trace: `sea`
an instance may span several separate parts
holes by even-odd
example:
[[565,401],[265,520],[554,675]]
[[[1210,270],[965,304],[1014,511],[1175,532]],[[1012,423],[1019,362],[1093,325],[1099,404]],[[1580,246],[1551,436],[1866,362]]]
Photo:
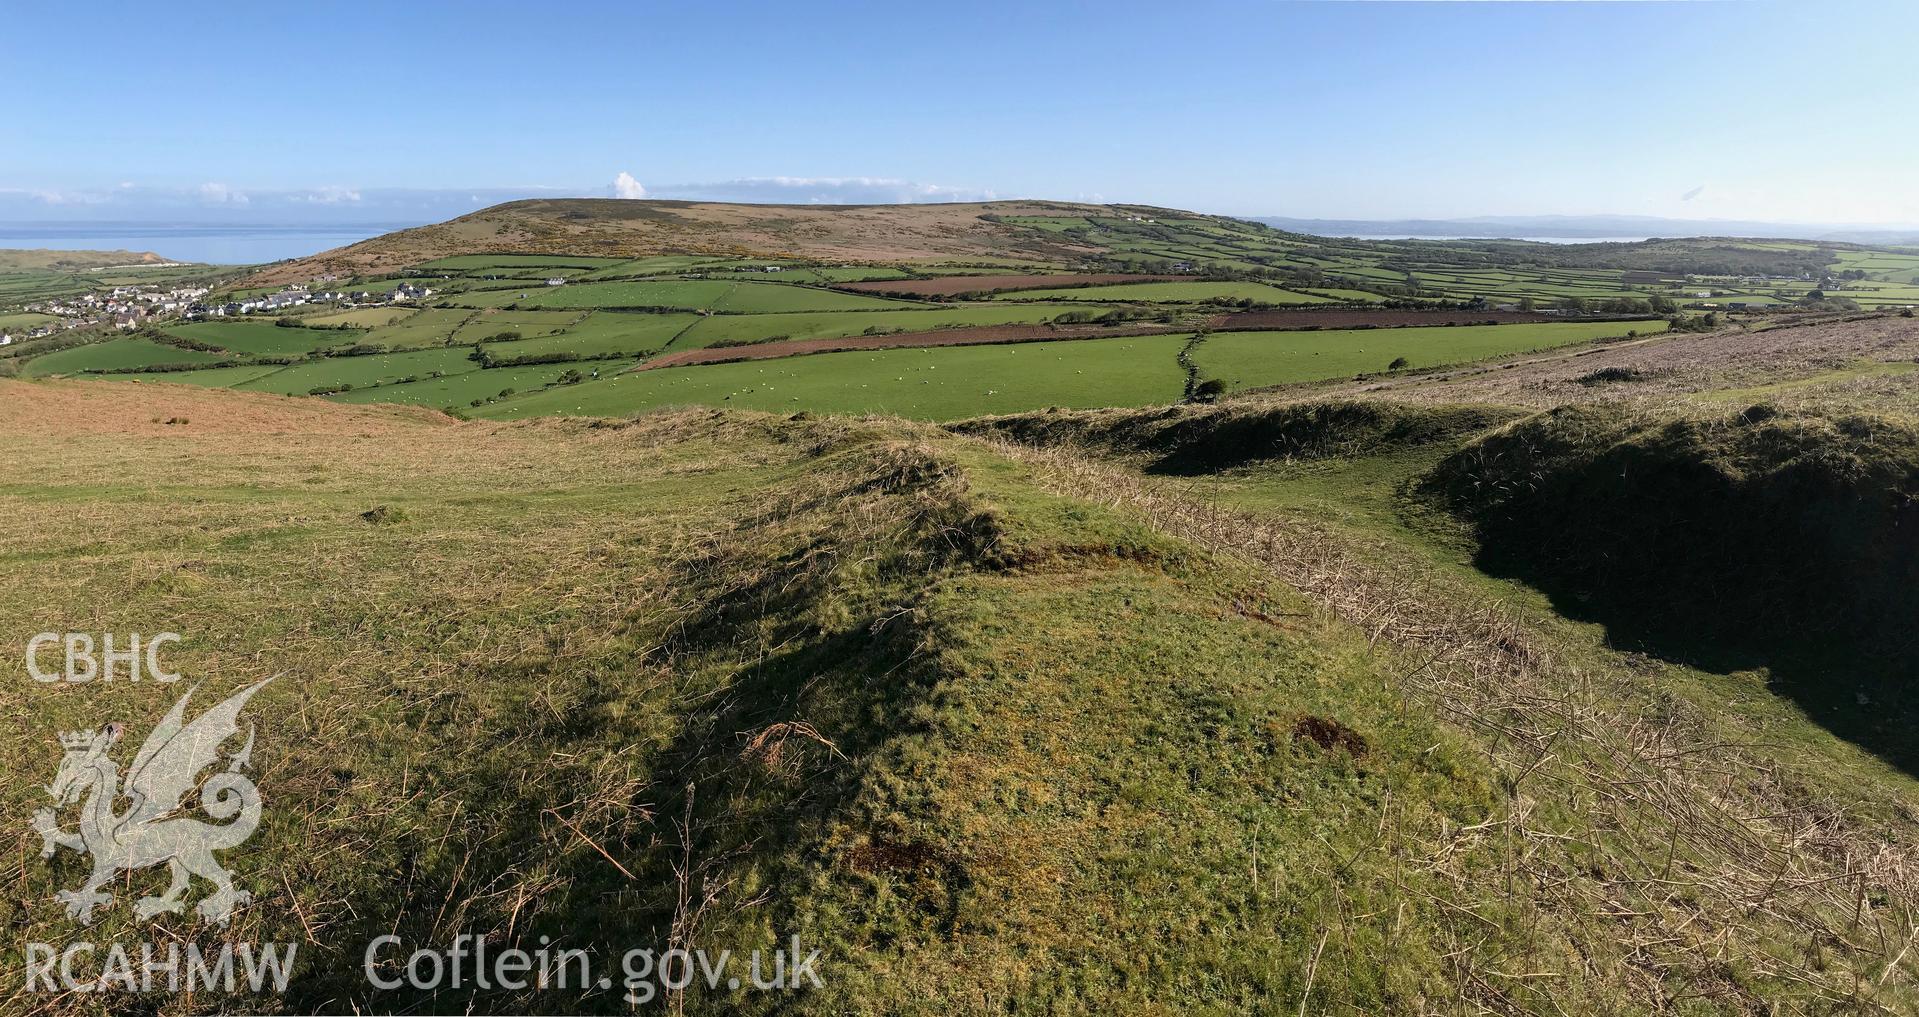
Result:
[[227,265],[257,264],[306,256],[422,223],[417,222],[289,225],[100,222],[89,223],[0,222],[0,249],[108,250],[151,251],[173,261]]
[[1501,239],[1563,245],[1605,243],[1635,243],[1653,239],[1648,236],[1607,236],[1585,237],[1541,236],[1498,237],[1476,237],[1397,234],[1368,235],[1355,238],[1366,240],[1453,240],[1476,239]]

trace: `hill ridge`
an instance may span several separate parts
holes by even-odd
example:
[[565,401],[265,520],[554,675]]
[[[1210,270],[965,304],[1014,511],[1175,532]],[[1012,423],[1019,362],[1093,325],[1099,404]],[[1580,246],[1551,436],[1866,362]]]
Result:
[[1029,199],[971,202],[852,205],[778,205],[674,200],[591,198],[536,198],[499,204],[441,223],[411,228],[271,267],[254,278],[261,285],[303,280],[327,273],[340,275],[394,269],[450,255],[488,253],[558,253],[635,257],[674,254],[720,254],[754,257],[814,257],[853,261],[907,261],[967,257],[1025,260],[1075,260],[1097,249],[995,221],[992,217],[1007,215],[1105,215],[1176,214],[1187,217],[1214,218],[1203,214],[1139,205],[1112,205]]

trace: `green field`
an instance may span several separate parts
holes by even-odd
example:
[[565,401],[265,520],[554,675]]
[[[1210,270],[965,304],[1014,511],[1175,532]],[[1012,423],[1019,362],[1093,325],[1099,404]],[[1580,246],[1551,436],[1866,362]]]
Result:
[[241,389],[304,395],[317,388],[329,388],[349,383],[357,388],[395,381],[407,376],[424,377],[435,370],[448,374],[478,369],[478,365],[468,358],[468,348],[449,348],[366,356],[328,358],[285,368],[272,374],[234,386]]
[[12,313],[0,313],[0,333],[6,333],[29,330],[60,319],[54,316],[31,312],[16,312]]
[[582,320],[584,315],[577,311],[505,311],[474,315],[449,334],[449,341],[455,345],[468,345],[490,339],[504,332],[515,332],[524,338],[552,335],[564,331]]
[[260,379],[283,370],[280,365],[266,364],[245,364],[226,367],[218,367],[189,371],[140,373],[104,376],[105,380],[134,380],[172,384],[185,384],[203,387],[236,388],[248,382]]
[[1177,401],[1183,391],[1184,375],[1175,357],[1187,337],[1170,335],[962,347],[943,347],[821,354],[775,360],[633,372],[508,401],[477,411],[484,416],[510,418],[559,413],[620,416],[664,406],[695,404],[784,412],[885,413],[917,419],[938,420],[1049,407],[1137,406]]
[[710,267],[725,266],[733,263],[734,259],[718,256],[667,255],[629,260],[592,270],[576,278],[582,281],[595,281],[678,273]]
[[1258,283],[1244,282],[1162,282],[1158,283],[1130,283],[1087,287],[1025,290],[996,295],[993,299],[1007,301],[1053,300],[1090,301],[1132,301],[1190,303],[1211,300],[1247,300],[1267,304],[1308,304],[1329,302],[1326,298],[1297,293]]
[[418,308],[397,306],[368,307],[311,315],[302,319],[303,323],[332,326],[345,325],[351,327],[372,329],[389,325],[417,312]]
[[358,403],[400,403],[445,408],[466,409],[471,401],[498,398],[508,390],[521,394],[532,392],[554,381],[569,371],[576,370],[589,378],[595,370],[604,377],[625,368],[632,361],[596,361],[583,363],[566,363],[469,371],[416,382],[363,389],[328,397],[336,401]]
[[622,263],[622,259],[564,255],[547,255],[481,254],[452,256],[422,263],[415,268],[424,271],[469,271],[477,269],[498,268],[554,267],[601,268]]
[[[1837,249],[1818,244],[1700,240],[1657,241],[1642,245],[1546,245],[1504,241],[1372,241],[1287,234],[1234,220],[1168,212],[1162,215],[1049,216],[1003,220],[1098,252],[1071,267],[1189,274],[1183,281],[1024,290],[973,301],[915,301],[831,290],[837,281],[1065,269],[1063,264],[994,255],[900,266],[814,263],[789,257],[674,254],[634,258],[518,253],[460,255],[421,263],[342,287],[387,288],[400,279],[426,279],[437,291],[430,307],[318,311],[306,321],[364,328],[365,332],[280,329],[264,319],[171,326],[175,333],[247,356],[282,357],[357,345],[436,355],[415,360],[321,358],[273,373],[220,370],[180,381],[296,392],[353,384],[355,402],[375,400],[381,384],[435,370],[454,375],[477,369],[466,348],[482,342],[495,362],[517,358],[635,358],[697,348],[1039,323],[1121,309],[1165,322],[1197,321],[1211,302],[1273,306],[1414,299],[1424,302],[1625,301],[1592,309],[1610,313],[1649,312],[1648,298],[1663,294],[1686,306],[1744,304],[1759,308],[1795,303],[1818,282],[1822,268],[1868,274],[1828,288],[1871,309],[1919,302],[1919,255],[1893,250]],[[1380,372],[1402,357],[1411,368],[1464,362],[1620,333],[1620,325],[1574,321],[1540,326],[1211,336],[1195,349],[1200,373],[1237,389]],[[845,385],[815,378],[818,366],[787,365],[804,384],[769,401],[736,382],[740,367],[686,368],[659,377],[584,385],[595,401],[614,388],[636,393],[613,402],[641,407],[676,400],[809,408],[884,408],[872,377],[858,376]],[[129,366],[199,362],[185,353],[124,344],[21,362],[30,374],[70,371],[81,365]],[[498,395],[439,379],[392,390],[393,398],[441,405]],[[944,418],[966,411],[945,395],[958,383],[942,379],[899,405],[906,415]],[[1029,397],[1018,381],[988,375],[980,389]],[[1137,385],[1116,374],[1114,401],[1137,403]],[[917,351],[896,356],[970,359],[974,354]],[[1074,393],[1058,402],[1097,406],[1094,394]],[[1031,384],[1051,390],[1063,379],[1039,377]],[[556,376],[566,368],[542,365],[537,377]],[[572,280],[561,286],[544,285],[555,274]],[[513,400],[563,400],[552,393]]]
[[776,273],[765,273],[754,268],[740,268],[721,271],[709,270],[706,277],[732,281],[773,281],[791,284],[822,285],[867,281],[893,280],[909,278],[908,273],[897,269],[874,267],[830,267],[788,266]]
[[376,329],[359,338],[360,342],[397,349],[420,348],[444,345],[459,327],[475,315],[472,310],[428,308],[419,311],[388,326]]
[[[558,353],[571,353],[586,357],[611,353],[637,354],[658,351],[696,322],[706,320],[691,314],[664,314],[594,311],[578,324],[558,334],[487,345],[488,352],[500,358]],[[564,312],[577,318],[579,312]],[[477,330],[483,334],[491,330]]]
[[1224,380],[1230,391],[1287,383],[1316,381],[1387,370],[1392,362],[1403,357],[1411,369],[1466,362],[1525,351],[1563,346],[1637,331],[1643,334],[1665,330],[1665,321],[1644,322],[1587,322],[1505,325],[1276,332],[1222,332],[1208,336],[1191,355],[1203,378]]
[[168,334],[216,346],[237,353],[270,356],[300,355],[322,348],[353,343],[358,333],[350,331],[278,326],[273,318],[236,321],[212,321],[171,324],[163,328]]
[[913,332],[970,326],[1045,322],[1062,313],[1098,313],[1105,308],[1057,304],[1024,304],[1016,306],[978,305],[887,311],[780,313],[749,315],[716,315],[700,319],[675,348],[705,347],[718,342],[749,343],[780,339],[836,338],[867,333]]
[[916,306],[910,303],[861,295],[764,282],[735,282],[715,280],[673,280],[665,281],[580,283],[556,287],[543,286],[497,290],[475,290],[453,296],[452,303],[471,307],[578,308],[639,308],[662,307],[744,314],[780,311],[804,311],[889,309]]
[[174,347],[139,338],[116,338],[99,343],[69,348],[34,358],[26,363],[23,372],[27,377],[36,377],[167,364],[216,364],[233,359],[224,355]]
[[1363,290],[1321,287],[1304,287],[1302,292],[1344,302],[1364,303],[1380,301],[1380,294]]

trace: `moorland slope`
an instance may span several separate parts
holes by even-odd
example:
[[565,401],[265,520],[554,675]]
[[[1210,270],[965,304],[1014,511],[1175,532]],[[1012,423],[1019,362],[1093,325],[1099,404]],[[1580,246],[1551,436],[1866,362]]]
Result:
[[1093,250],[1047,235],[994,222],[992,216],[1060,216],[1150,214],[1160,210],[1047,201],[865,205],[764,205],[682,201],[603,199],[532,199],[498,205],[445,222],[397,232],[270,268],[257,277],[260,285],[308,279],[325,271],[343,276],[395,269],[446,256],[504,251],[632,258],[674,254],[822,258],[885,262],[963,258],[1062,261]]

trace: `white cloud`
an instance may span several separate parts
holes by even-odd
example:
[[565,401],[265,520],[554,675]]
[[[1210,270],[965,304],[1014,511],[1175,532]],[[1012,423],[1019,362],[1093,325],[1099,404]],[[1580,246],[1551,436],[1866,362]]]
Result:
[[208,182],[200,185],[198,193],[202,201],[209,204],[245,206],[250,202],[246,194],[234,189],[223,183]]
[[1680,196],[1680,201],[1685,202],[1689,202],[1700,196],[1706,190],[1705,185],[1702,184],[1690,189]]
[[93,205],[105,203],[108,199],[105,195],[82,191],[37,190],[33,193],[35,198],[47,205]]
[[109,199],[106,195],[84,191],[63,191],[51,189],[0,187],[0,200],[12,204],[30,201],[43,205],[94,205],[103,203]]
[[359,191],[335,185],[321,187],[301,195],[294,196],[292,200],[315,204],[328,204],[357,203],[361,201],[361,195]]
[[630,173],[622,171],[617,175],[612,184],[612,190],[614,197],[624,199],[644,199],[647,195],[646,188],[635,178]]

